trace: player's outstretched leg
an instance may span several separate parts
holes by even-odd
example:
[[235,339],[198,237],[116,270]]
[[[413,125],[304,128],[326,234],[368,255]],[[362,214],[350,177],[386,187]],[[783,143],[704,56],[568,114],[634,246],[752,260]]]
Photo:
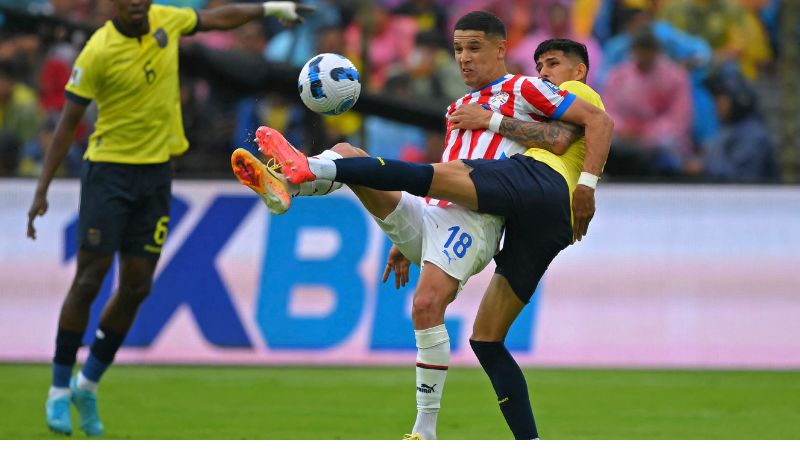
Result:
[[287,190],[284,178],[259,160],[247,150],[238,147],[231,155],[231,164],[234,174],[239,182],[256,192],[272,214],[282,214],[287,211],[290,205],[291,197]]

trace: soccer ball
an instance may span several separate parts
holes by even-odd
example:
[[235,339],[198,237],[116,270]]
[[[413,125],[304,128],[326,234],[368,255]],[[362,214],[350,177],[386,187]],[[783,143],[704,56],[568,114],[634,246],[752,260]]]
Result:
[[301,99],[306,106],[313,111],[325,115],[338,115],[350,109],[358,99],[361,88],[358,72],[352,62],[342,55],[330,53],[325,53],[312,57],[303,67],[298,78],[298,87]]

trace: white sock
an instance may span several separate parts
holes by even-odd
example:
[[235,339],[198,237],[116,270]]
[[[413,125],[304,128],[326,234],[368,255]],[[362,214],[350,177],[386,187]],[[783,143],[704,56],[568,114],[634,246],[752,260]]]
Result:
[[48,399],[51,399],[59,397],[71,395],[71,392],[69,388],[51,386],[48,392]]
[[82,372],[78,372],[77,381],[77,388],[83,390],[89,391],[97,394],[98,383],[92,381],[85,377]]
[[336,165],[332,160],[316,157],[310,157],[308,160],[310,170],[318,179],[327,180],[334,180],[336,175]]
[[418,414],[412,433],[420,433],[425,440],[436,440],[436,425],[449,364],[450,356],[450,342],[448,333],[444,324],[442,324],[431,328],[422,330],[415,330],[416,343],[418,348],[416,370],[416,395]]
[[[317,196],[326,195],[341,188],[343,183],[324,179],[319,179],[299,184],[288,184],[288,193],[293,197],[302,196]],[[326,150],[318,155],[309,159],[309,164],[313,158],[331,161],[342,158],[341,155],[331,150]]]

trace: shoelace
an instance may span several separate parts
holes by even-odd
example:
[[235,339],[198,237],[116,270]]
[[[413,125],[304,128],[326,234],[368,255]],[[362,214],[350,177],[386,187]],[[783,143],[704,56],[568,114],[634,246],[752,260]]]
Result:
[[278,173],[282,173],[282,165],[274,158],[269,158],[266,164],[266,165],[269,169],[274,171]]

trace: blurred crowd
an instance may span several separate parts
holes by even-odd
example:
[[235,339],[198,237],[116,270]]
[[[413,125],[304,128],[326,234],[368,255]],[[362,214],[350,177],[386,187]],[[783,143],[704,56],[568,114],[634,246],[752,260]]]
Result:
[[[586,44],[590,58],[589,84],[599,92],[616,124],[611,156],[605,169],[609,178],[741,182],[781,182],[780,150],[782,134],[776,68],[782,45],[799,46],[800,24],[795,31],[796,42],[782,42],[780,18],[788,0],[334,0],[305,0],[318,9],[303,25],[288,30],[269,18],[230,32],[201,33],[185,39],[191,43],[300,67],[316,53],[331,52],[346,55],[359,69],[364,90],[442,109],[467,91],[452,55],[451,30],[456,20],[469,10],[489,10],[505,21],[508,33],[508,71],[536,76],[532,54],[540,41],[553,37],[571,38]],[[227,156],[234,147],[252,148],[252,132],[262,123],[282,131],[297,146],[316,153],[341,140],[351,141],[377,156],[416,161],[438,161],[443,147],[443,131],[429,131],[396,121],[350,112],[334,117],[315,117],[301,105],[296,92],[259,92],[248,96],[232,95],[230,90],[201,78],[183,77],[181,89],[185,127],[192,149],[177,163],[180,173],[189,176],[213,176],[227,173]],[[0,21],[0,176],[37,176],[64,100],[63,92],[73,61],[87,36],[54,32],[8,33]],[[113,14],[111,0],[0,0],[0,5],[53,16],[96,28]],[[91,112],[76,136],[74,147],[62,170],[64,175],[76,175],[93,119]],[[208,9],[224,4],[227,0],[158,0],[163,4]]]

